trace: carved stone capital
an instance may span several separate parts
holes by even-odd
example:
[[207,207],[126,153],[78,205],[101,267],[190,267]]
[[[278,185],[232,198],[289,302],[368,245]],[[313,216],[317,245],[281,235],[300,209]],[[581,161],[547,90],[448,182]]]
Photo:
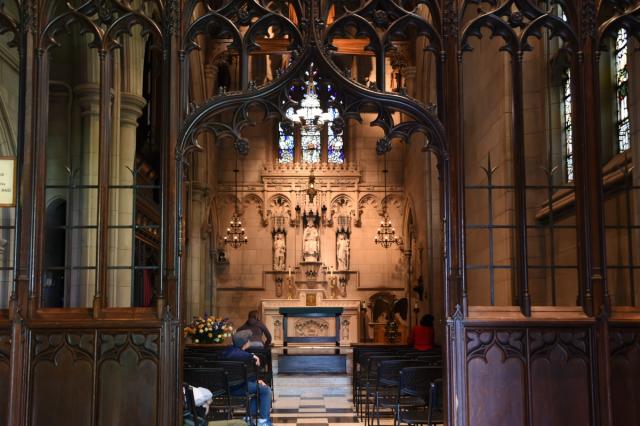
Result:
[[120,118],[121,124],[125,125],[137,126],[138,124],[137,120],[142,116],[145,107],[147,103],[146,99],[141,96],[131,93],[121,93],[120,110]]
[[85,83],[76,86],[73,90],[75,99],[81,110],[81,116],[83,117],[89,115],[99,115],[99,104],[100,100],[99,85],[94,83]]

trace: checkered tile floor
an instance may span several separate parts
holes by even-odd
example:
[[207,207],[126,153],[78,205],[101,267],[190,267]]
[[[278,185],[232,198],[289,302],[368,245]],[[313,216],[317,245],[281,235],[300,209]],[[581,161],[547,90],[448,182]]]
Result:
[[[272,411],[272,423],[276,426],[282,425],[289,426],[293,424],[304,426],[326,426],[335,424],[342,426],[361,425],[355,415],[351,395],[351,377],[344,375],[275,375],[274,380],[275,399]],[[393,423],[390,419],[384,419],[380,424],[389,425]]]
[[[271,416],[273,426],[363,426],[365,422],[360,422],[355,413],[352,398],[352,379],[350,374],[330,375],[277,375],[277,355],[274,360],[274,401]],[[393,420],[389,418],[381,418],[381,426],[393,425]],[[351,372],[351,360],[349,356],[346,371]]]

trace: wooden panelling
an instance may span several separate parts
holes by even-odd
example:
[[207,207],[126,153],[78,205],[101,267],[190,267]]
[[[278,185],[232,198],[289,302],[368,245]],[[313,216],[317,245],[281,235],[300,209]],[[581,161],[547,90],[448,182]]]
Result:
[[121,331],[111,333],[95,330],[72,331],[67,330],[60,332],[33,332],[32,337],[30,396],[30,415],[28,423],[36,426],[115,425],[156,425],[158,421],[159,332]]
[[10,353],[11,349],[10,332],[4,330],[0,332],[0,424],[4,424],[8,414],[9,393],[10,385]]
[[526,416],[525,393],[525,369],[523,332],[508,330],[471,330],[466,332],[467,362],[467,376],[469,400],[469,424],[473,425],[506,424],[518,425],[523,424]]
[[98,421],[97,425],[155,425],[158,401],[158,335],[128,334],[102,334],[100,338],[99,388],[98,397],[100,403]]
[[568,425],[593,425],[593,400],[591,331],[589,327],[562,328],[524,327],[502,328],[497,323],[495,327],[469,328],[465,330],[466,356],[467,410],[469,425],[487,425],[492,424],[561,426]]
[[635,425],[640,424],[640,328],[613,328],[610,332],[610,349],[611,387],[614,425]]
[[30,411],[31,415],[30,425],[38,426],[68,426],[92,424],[92,408],[91,399],[93,384],[94,333],[83,334],[57,333],[55,334],[36,334],[32,340],[33,350],[31,365],[32,370]]
[[531,408],[532,420],[531,424],[543,426],[588,425],[592,424],[590,399],[591,391],[591,358],[589,352],[589,333],[583,329],[563,331],[533,331],[529,332]]

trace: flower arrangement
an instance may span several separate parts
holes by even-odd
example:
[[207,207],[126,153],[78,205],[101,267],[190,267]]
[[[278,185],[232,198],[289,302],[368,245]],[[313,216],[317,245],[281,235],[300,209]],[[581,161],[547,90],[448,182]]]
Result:
[[192,339],[193,343],[221,343],[232,334],[233,330],[232,325],[227,318],[212,317],[205,314],[204,317],[200,316],[194,318],[192,322],[188,326],[184,328],[183,333],[186,338],[188,336]]

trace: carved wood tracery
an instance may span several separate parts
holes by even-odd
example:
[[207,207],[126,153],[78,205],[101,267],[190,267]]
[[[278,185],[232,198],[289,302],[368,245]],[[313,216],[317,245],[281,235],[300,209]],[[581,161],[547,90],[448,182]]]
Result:
[[[0,10],[0,32],[10,31],[21,50],[22,70],[20,152],[23,216],[19,230],[20,252],[11,311],[0,316],[12,316],[11,333],[0,338],[0,365],[11,364],[10,424],[25,424],[33,407],[29,386],[23,387],[22,374],[31,374],[24,382],[31,383],[37,365],[52,365],[51,359],[71,354],[83,364],[98,362],[92,344],[104,349],[109,362],[119,362],[133,353],[138,361],[157,363],[163,406],[157,408],[159,424],[178,424],[180,408],[176,391],[180,382],[178,326],[165,326],[161,340],[151,331],[143,340],[122,330],[145,321],[135,309],[116,313],[81,310],[41,314],[46,321],[74,320],[74,325],[54,333],[35,330],[30,321],[36,314],[29,304],[37,305],[38,269],[42,210],[42,152],[46,139],[44,53],[55,45],[56,37],[68,24],[81,25],[92,37],[92,45],[105,55],[118,46],[118,39],[135,25],[142,25],[163,52],[162,97],[176,102],[164,102],[162,132],[166,156],[164,160],[163,241],[167,290],[160,293],[174,309],[165,311],[168,321],[181,317],[182,248],[185,242],[182,207],[183,166],[188,152],[199,147],[196,137],[210,131],[219,142],[228,137],[240,152],[249,148],[249,142],[241,137],[242,127],[252,124],[248,110],[256,105],[269,117],[281,119],[289,82],[299,81],[312,58],[323,75],[341,87],[344,118],[358,120],[363,111],[377,114],[374,125],[382,127],[388,137],[379,144],[381,154],[390,148],[390,138],[407,139],[414,131],[427,134],[427,147],[439,155],[443,190],[445,310],[452,322],[448,330],[449,400],[460,402],[449,410],[451,424],[468,424],[466,409],[470,396],[465,390],[465,356],[478,365],[489,359],[499,370],[501,361],[520,362],[528,350],[536,363],[556,362],[561,352],[564,361],[575,361],[595,377],[593,343],[605,353],[601,360],[630,364],[619,371],[633,372],[634,364],[625,358],[638,352],[636,332],[615,330],[607,340],[607,289],[602,232],[598,146],[596,78],[592,73],[602,41],[623,27],[638,38],[638,3],[587,0],[559,1],[569,16],[565,24],[527,0],[489,1],[423,0],[411,4],[423,4],[430,10],[430,21],[394,2],[368,1],[351,10],[338,9],[330,20],[328,9],[339,2],[327,2],[327,11],[314,1],[291,1],[291,15],[283,10],[269,10],[262,1],[153,1],[155,13],[150,16],[127,1],[87,1],[70,8],[62,2],[23,0],[19,21]],[[577,188],[584,223],[581,243],[585,313],[591,318],[603,306],[598,334],[575,325],[565,331],[533,330],[527,335],[496,320],[494,332],[471,327],[466,335],[462,321],[467,313],[464,272],[464,170],[461,128],[463,116],[459,103],[462,96],[458,61],[469,40],[485,27],[506,40],[505,49],[518,63],[531,46],[528,41],[546,28],[564,39],[575,52],[578,105],[585,105],[577,119],[582,129],[577,144],[584,148],[577,161],[585,178]],[[438,105],[437,112],[401,94],[383,93],[385,74],[379,66],[375,89],[361,86],[344,76],[332,57],[333,47],[354,54],[366,47],[361,40],[377,48],[369,52],[381,65],[396,43],[411,33],[427,37],[438,61]],[[242,91],[216,96],[189,110],[187,55],[196,48],[198,36],[225,36],[240,61]],[[290,50],[293,60],[286,72],[262,87],[252,87],[246,65],[251,54]],[[624,412],[619,418],[632,423],[636,420],[621,409],[630,398],[623,381],[616,384],[614,410],[606,402],[611,376],[603,374],[597,381],[602,387],[585,412],[599,412],[600,418],[587,420],[593,424],[612,424],[611,411]],[[103,102],[101,168],[108,170],[108,81],[101,79]],[[216,116],[220,111],[239,107],[230,124],[217,121]],[[286,41],[263,38],[270,26],[291,37]],[[122,321],[118,325],[99,323],[99,315],[114,315]],[[469,23],[465,10],[478,7],[484,10]],[[514,144],[521,145],[522,124],[515,122]],[[398,124],[391,117],[395,110],[412,117]],[[85,402],[99,398],[94,388],[83,396]],[[524,169],[523,157],[518,155],[513,167]],[[526,246],[526,234],[520,233],[518,247]],[[515,113],[522,110],[522,99],[515,99]],[[524,212],[524,204],[519,200],[516,211]],[[105,188],[100,203],[109,201]],[[9,340],[16,357],[9,357]],[[354,200],[358,210],[365,199]],[[519,366],[506,373],[520,374]]]

